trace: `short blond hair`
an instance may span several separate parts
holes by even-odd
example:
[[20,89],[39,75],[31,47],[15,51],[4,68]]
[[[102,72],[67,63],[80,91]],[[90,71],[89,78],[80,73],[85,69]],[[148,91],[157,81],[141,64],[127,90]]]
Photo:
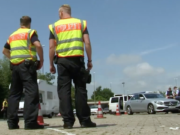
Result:
[[62,11],[63,11],[71,15],[71,8],[68,4],[64,4],[59,8],[59,12]]

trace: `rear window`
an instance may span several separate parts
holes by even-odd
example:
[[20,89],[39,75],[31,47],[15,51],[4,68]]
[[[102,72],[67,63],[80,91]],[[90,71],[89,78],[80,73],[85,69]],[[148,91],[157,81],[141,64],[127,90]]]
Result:
[[111,103],[118,103],[118,98],[112,98],[111,101]]

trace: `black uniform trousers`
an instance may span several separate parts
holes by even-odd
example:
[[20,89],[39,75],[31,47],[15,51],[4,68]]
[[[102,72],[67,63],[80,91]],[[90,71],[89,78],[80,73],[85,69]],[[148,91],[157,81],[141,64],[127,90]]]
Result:
[[13,66],[12,71],[12,79],[11,83],[10,94],[8,100],[8,108],[7,112],[8,118],[8,126],[10,127],[17,126],[19,121],[19,119],[17,115],[19,107],[19,102],[21,98],[23,90],[23,88],[25,89],[24,94],[25,94],[24,107],[24,115],[25,125],[32,126],[30,125],[37,124],[38,110],[39,98],[39,94],[37,82],[37,75],[36,70],[30,71],[29,68],[24,65],[24,62],[20,64]]
[[76,114],[78,118],[80,123],[85,122],[90,122],[90,109],[87,103],[87,97],[86,82],[85,84],[82,80],[82,73],[80,72],[81,68],[85,68],[84,62],[84,58],[82,57],[73,57],[69,58],[58,58],[58,62],[57,66],[58,72],[58,78],[57,82],[58,86],[58,94],[60,101],[60,112],[63,118],[64,123],[73,125],[75,120],[73,112],[71,94],[71,89],[72,79],[75,85],[75,100]]

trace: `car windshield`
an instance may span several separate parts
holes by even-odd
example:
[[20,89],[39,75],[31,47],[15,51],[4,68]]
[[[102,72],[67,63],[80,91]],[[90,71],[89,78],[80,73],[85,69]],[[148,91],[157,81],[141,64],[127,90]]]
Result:
[[165,97],[161,94],[144,94],[146,98],[149,98],[147,99],[152,98],[163,98]]
[[90,106],[91,109],[95,108],[99,108],[98,107],[97,105],[92,105],[94,106]]

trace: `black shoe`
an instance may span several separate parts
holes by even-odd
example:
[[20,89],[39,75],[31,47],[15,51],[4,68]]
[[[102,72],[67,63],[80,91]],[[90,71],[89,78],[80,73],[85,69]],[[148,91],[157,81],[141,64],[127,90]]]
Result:
[[90,122],[85,122],[83,123],[82,121],[81,126],[82,128],[95,127],[96,127],[96,123]]
[[17,126],[9,126],[9,128],[10,130],[19,129],[19,128],[18,124]]
[[25,125],[25,130],[38,129],[44,129],[44,126],[43,125],[35,124],[33,125]]
[[70,124],[64,123],[63,127],[65,128],[63,129],[72,129],[74,127]]

